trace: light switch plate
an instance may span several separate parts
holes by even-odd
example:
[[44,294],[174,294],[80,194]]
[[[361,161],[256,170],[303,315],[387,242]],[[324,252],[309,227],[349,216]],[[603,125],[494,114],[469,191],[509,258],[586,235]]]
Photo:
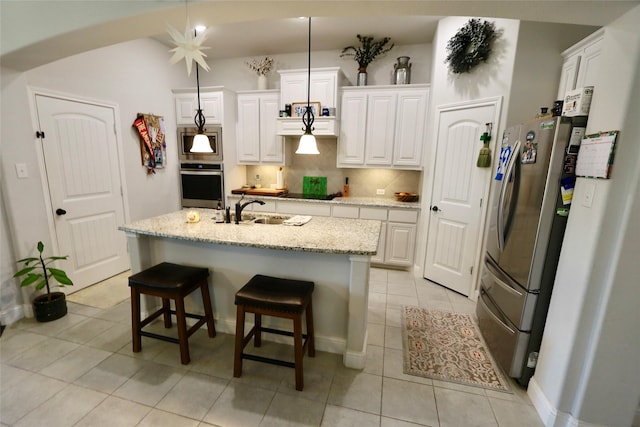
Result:
[[376,195],[385,195],[385,189],[377,189],[376,191]]
[[25,163],[16,163],[15,166],[18,179],[19,178],[28,178],[28,173],[27,164]]

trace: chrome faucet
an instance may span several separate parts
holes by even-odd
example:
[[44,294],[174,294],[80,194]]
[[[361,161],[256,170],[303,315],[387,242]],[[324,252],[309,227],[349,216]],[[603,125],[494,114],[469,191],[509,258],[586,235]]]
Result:
[[264,206],[265,202],[264,201],[255,199],[244,203],[245,204],[241,204],[244,198],[244,194],[242,194],[242,196],[240,200],[235,204],[235,224],[240,224],[238,223],[242,220],[241,217],[242,212],[245,207],[253,203],[257,203]]

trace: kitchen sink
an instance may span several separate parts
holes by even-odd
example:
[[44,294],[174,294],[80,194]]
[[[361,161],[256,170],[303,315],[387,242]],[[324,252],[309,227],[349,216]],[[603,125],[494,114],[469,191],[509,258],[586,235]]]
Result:
[[263,217],[259,217],[252,221],[256,224],[271,224],[276,225],[281,224],[285,221],[291,218],[289,217],[291,216],[265,216]]

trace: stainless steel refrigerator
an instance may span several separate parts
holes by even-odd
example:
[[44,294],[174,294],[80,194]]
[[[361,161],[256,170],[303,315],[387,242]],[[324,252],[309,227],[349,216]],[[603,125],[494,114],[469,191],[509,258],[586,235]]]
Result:
[[561,198],[561,182],[569,189],[576,154],[569,142],[575,127],[584,128],[586,117],[575,118],[553,117],[536,120],[509,128],[504,133],[499,164],[496,169],[494,195],[491,208],[478,301],[476,311],[481,332],[492,354],[505,373],[526,387],[534,371],[552,291],[569,208]]

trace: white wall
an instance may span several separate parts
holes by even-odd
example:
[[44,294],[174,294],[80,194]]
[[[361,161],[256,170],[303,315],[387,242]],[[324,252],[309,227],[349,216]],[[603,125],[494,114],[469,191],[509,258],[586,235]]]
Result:
[[422,211],[419,226],[415,257],[417,266],[423,267],[426,247],[427,231],[430,215],[430,205],[432,185],[431,179],[435,162],[436,149],[434,145],[437,131],[434,127],[436,111],[438,106],[491,97],[502,97],[502,109],[499,129],[496,125],[493,130],[494,135],[500,135],[505,126],[507,110],[505,106],[509,102],[520,22],[515,20],[490,19],[503,34],[495,43],[494,52],[487,63],[480,64],[470,73],[457,75],[450,73],[445,61],[447,55],[446,46],[449,39],[463,26],[469,21],[470,17],[448,17],[440,20],[434,37],[429,115],[427,126],[431,131],[427,133],[424,149],[421,207]]
[[[39,153],[41,142],[34,137],[35,130],[28,89],[32,87],[73,97],[117,105],[119,125],[118,133],[124,156],[122,164],[125,175],[125,203],[128,207],[129,221],[173,211],[180,207],[179,196],[174,106],[171,91],[175,81],[182,81],[187,72],[184,63],[170,67],[168,63],[169,53],[166,47],[148,38],[96,50],[71,57],[22,73],[5,68],[1,69],[2,107],[1,123],[3,196],[9,231],[2,236],[10,235],[14,254],[9,250],[2,250],[2,265],[12,266],[7,272],[15,271],[14,256],[23,257],[32,252],[37,241],[41,240],[55,252],[53,233],[49,229],[47,218],[52,214],[46,210]],[[167,147],[168,167],[149,176],[141,165],[138,136],[132,124],[138,112],[159,114],[165,117],[168,141]],[[29,174],[27,179],[18,179],[15,170],[15,163],[26,163]],[[11,279],[7,279],[2,285],[10,286]]]
[[[567,425],[578,421],[615,426],[630,426],[640,397],[640,343],[636,327],[640,324],[638,288],[640,240],[638,235],[640,160],[640,81],[639,77],[640,55],[640,5],[605,29],[601,70],[597,78],[587,131],[621,130],[611,180],[578,179],[561,255],[538,366],[529,389],[530,396],[547,425]],[[591,208],[583,204],[585,189],[593,184],[596,188]]]

